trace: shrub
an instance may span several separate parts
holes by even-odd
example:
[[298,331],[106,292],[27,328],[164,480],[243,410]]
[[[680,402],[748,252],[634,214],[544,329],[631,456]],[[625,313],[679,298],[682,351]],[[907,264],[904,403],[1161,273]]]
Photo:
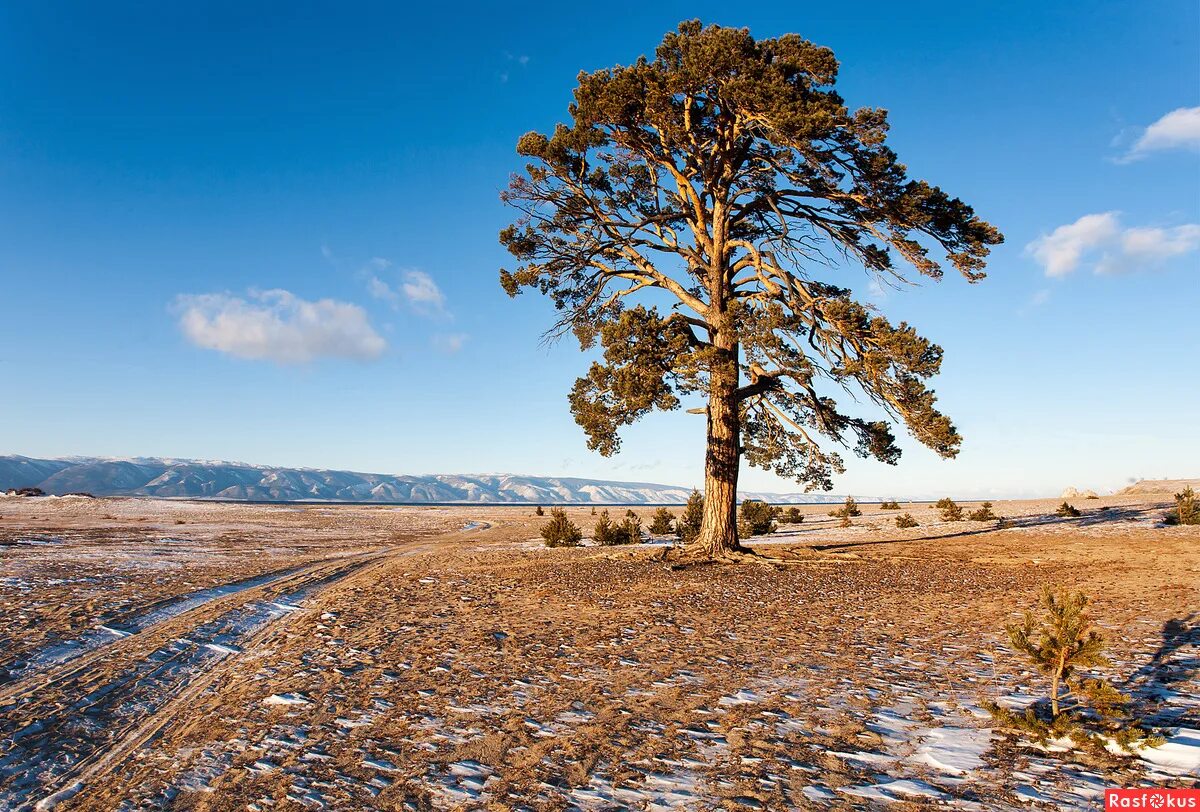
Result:
[[1176,507],[1168,512],[1165,519],[1168,524],[1179,525],[1195,525],[1200,524],[1200,506],[1191,486],[1184,488],[1183,493],[1175,494]]
[[961,507],[948,497],[944,497],[936,503],[935,508],[939,510],[943,521],[961,521],[963,518],[963,512]]
[[552,508],[550,512],[551,519],[541,528],[541,535],[545,542],[547,547],[578,547],[583,535],[578,526],[573,523],[566,515],[565,511],[561,508]]
[[1065,501],[1056,509],[1056,515],[1060,517],[1079,517],[1082,513],[1076,508]]
[[886,500],[880,503],[880,510],[899,510],[900,506],[897,500],[891,499],[893,500]]
[[742,503],[738,512],[738,535],[743,538],[773,533],[777,528],[773,518],[773,512],[771,506],[762,501],[747,499]]
[[839,523],[839,526],[844,528],[852,526],[853,523],[849,515],[842,517]]
[[699,533],[702,522],[704,506],[704,496],[694,489],[687,501],[681,517],[676,521],[675,526],[676,535],[686,544],[694,540]]
[[535,510],[535,515],[540,516],[544,516],[544,510],[542,506],[538,505]]
[[618,544],[640,544],[642,541],[642,530],[641,521],[637,514],[630,510],[628,510],[625,518],[618,528],[618,535],[619,539]]
[[842,507],[829,512],[829,516],[847,518],[860,516],[861,512],[855,499],[848,495]]
[[656,535],[665,535],[670,534],[674,531],[673,523],[676,517],[671,511],[664,507],[660,507],[654,512],[649,529],[650,533]]
[[987,708],[997,720],[1014,731],[1030,735],[1043,745],[1051,738],[1069,737],[1078,745],[1102,752],[1109,737],[1128,750],[1144,746],[1157,746],[1164,742],[1161,737],[1143,728],[1130,712],[1130,699],[1102,678],[1080,676],[1081,669],[1112,666],[1104,654],[1105,640],[1092,626],[1086,610],[1089,600],[1082,592],[1056,592],[1044,586],[1039,603],[1044,612],[1039,619],[1027,612],[1022,623],[1006,626],[1010,642],[1017,651],[1024,654],[1048,681],[1049,699],[1033,703],[1021,715],[990,702]]
[[968,516],[968,520],[979,522],[994,520],[998,518],[992,511],[993,504],[989,501],[984,501],[979,508],[971,512]]
[[603,510],[600,514],[593,528],[593,537],[597,544],[605,546],[610,546],[622,543],[620,539],[620,532],[619,528],[611,519],[607,510]]
[[918,526],[918,522],[914,519],[910,513],[905,513],[896,517],[895,522],[897,527],[902,529],[916,527]]
[[792,506],[784,510],[782,519],[785,523],[794,524],[802,523],[805,517],[800,511],[798,507]]
[[594,516],[597,512],[595,507],[594,504],[591,508],[590,514]]

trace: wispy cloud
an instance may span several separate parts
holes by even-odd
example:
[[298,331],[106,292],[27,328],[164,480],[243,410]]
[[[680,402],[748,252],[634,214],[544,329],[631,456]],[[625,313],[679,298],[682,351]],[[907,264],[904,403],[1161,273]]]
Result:
[[469,337],[466,333],[447,333],[443,334],[435,334],[431,339],[432,346],[438,351],[445,354],[455,354],[462,350]]
[[305,301],[284,289],[250,291],[245,298],[224,293],[208,294],[186,294],[176,297],[172,307],[184,336],[194,345],[244,359],[273,361],[282,364],[305,363],[321,357],[367,360],[379,357],[387,347],[385,340],[376,333],[363,309],[355,304],[328,299]]
[[[419,313],[426,315],[449,316],[445,295],[431,275],[421,270],[407,269],[395,274],[390,273],[391,263],[383,258],[374,258],[363,269],[368,293],[374,298],[386,302],[397,309],[406,304]],[[384,276],[395,276],[399,278],[394,281],[387,281]]]
[[1183,107],[1169,112],[1147,127],[1142,132],[1128,152],[1117,161],[1120,163],[1127,163],[1141,159],[1153,152],[1180,149],[1200,150],[1200,107]]
[[414,307],[440,313],[445,311],[445,296],[431,276],[425,272],[417,270],[404,271],[401,289],[405,297]]
[[1159,268],[1166,260],[1200,250],[1200,224],[1187,224],[1171,227],[1121,227],[1119,213],[1115,211],[1086,215],[1031,242],[1026,247],[1026,252],[1041,264],[1047,277],[1063,277],[1073,272],[1086,263],[1097,273],[1110,274]]
[[[505,51],[503,55],[506,62],[515,64],[521,68],[526,67],[530,60],[529,55],[519,54],[515,54],[511,52]],[[499,81],[506,84],[510,78],[510,71],[506,68],[499,73]]]

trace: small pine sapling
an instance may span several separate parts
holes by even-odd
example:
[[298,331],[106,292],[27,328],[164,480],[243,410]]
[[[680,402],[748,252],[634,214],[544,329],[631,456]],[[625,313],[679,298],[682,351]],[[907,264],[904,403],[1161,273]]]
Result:
[[607,510],[603,510],[600,514],[593,529],[593,537],[597,544],[604,546],[610,546],[620,544],[620,532],[618,527],[611,519]]
[[847,518],[861,516],[861,510],[853,497],[847,496],[843,506],[839,508],[829,512],[829,516]]
[[798,507],[792,506],[784,511],[783,520],[785,523],[794,524],[802,523],[804,520],[804,514],[800,512]]
[[704,510],[704,496],[697,490],[693,490],[686,503],[681,518],[677,521],[675,526],[676,534],[684,545],[694,540],[698,534],[701,526]]
[[628,510],[625,518],[617,529],[618,539],[617,544],[640,544],[642,541],[642,528],[641,521],[637,514],[632,510]]
[[935,508],[940,511],[942,520],[947,522],[963,520],[963,509],[948,497],[944,497],[936,503]]
[[1131,699],[1102,678],[1081,676],[1082,669],[1112,666],[1104,654],[1105,642],[1103,636],[1093,628],[1086,610],[1090,599],[1081,592],[1057,592],[1044,586],[1039,602],[1043,611],[1040,619],[1027,611],[1022,623],[1007,626],[1006,630],[1013,648],[1025,655],[1050,683],[1048,700],[1036,702],[1020,714],[990,702],[987,709],[1001,724],[1013,731],[1031,736],[1043,746],[1051,739],[1069,738],[1079,746],[1101,754],[1110,741],[1129,751],[1142,747],[1153,747],[1164,743],[1162,737],[1143,727],[1130,711]]
[[893,499],[889,500],[885,500],[880,503],[880,510],[899,510],[900,506],[897,500]]
[[538,505],[535,510],[535,515],[539,516],[539,517],[544,515],[544,510],[542,506]]
[[654,535],[666,535],[671,534],[674,530],[674,525],[675,515],[665,507],[660,507],[654,513],[649,528],[649,532]]
[[895,521],[897,528],[905,529],[919,526],[917,522],[910,513],[905,513],[896,517]]
[[1166,524],[1177,525],[1195,525],[1200,524],[1200,505],[1192,488],[1188,486],[1181,493],[1175,494],[1176,506],[1165,515]]
[[998,518],[994,513],[992,509],[993,505],[990,501],[985,501],[975,510],[968,515],[969,521],[982,522],[994,520]]
[[770,505],[762,501],[747,499],[741,505],[738,512],[738,534],[741,538],[774,533],[778,527],[774,521],[774,513]]
[[541,535],[547,547],[578,547],[582,538],[582,531],[567,516],[563,508],[552,508],[550,512],[550,520],[541,528]]
[[1065,501],[1056,509],[1056,515],[1060,517],[1067,517],[1071,518],[1080,516],[1081,512],[1076,508]]

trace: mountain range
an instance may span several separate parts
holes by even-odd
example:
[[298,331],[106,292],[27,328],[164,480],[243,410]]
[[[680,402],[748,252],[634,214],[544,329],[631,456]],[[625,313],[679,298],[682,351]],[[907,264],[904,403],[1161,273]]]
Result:
[[[246,501],[321,501],[399,503],[682,504],[692,489],[660,484],[504,474],[442,475],[399,475],[253,465],[244,463],[156,458],[111,459],[86,457],[43,459],[13,455],[0,457],[0,491],[34,486],[49,494],[87,493],[97,496],[129,496]],[[778,503],[830,503],[843,501],[844,497],[827,494],[779,494],[746,492],[740,496]]]

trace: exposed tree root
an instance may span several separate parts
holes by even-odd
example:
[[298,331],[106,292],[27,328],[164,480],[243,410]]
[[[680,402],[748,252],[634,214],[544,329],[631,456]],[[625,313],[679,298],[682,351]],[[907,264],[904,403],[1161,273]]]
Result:
[[653,556],[652,560],[668,564],[669,568],[674,571],[713,565],[744,565],[749,564],[775,567],[857,560],[860,556],[848,553],[826,553],[808,548],[773,550],[770,554],[748,547],[740,547],[714,554],[697,544],[686,547],[665,548]]

